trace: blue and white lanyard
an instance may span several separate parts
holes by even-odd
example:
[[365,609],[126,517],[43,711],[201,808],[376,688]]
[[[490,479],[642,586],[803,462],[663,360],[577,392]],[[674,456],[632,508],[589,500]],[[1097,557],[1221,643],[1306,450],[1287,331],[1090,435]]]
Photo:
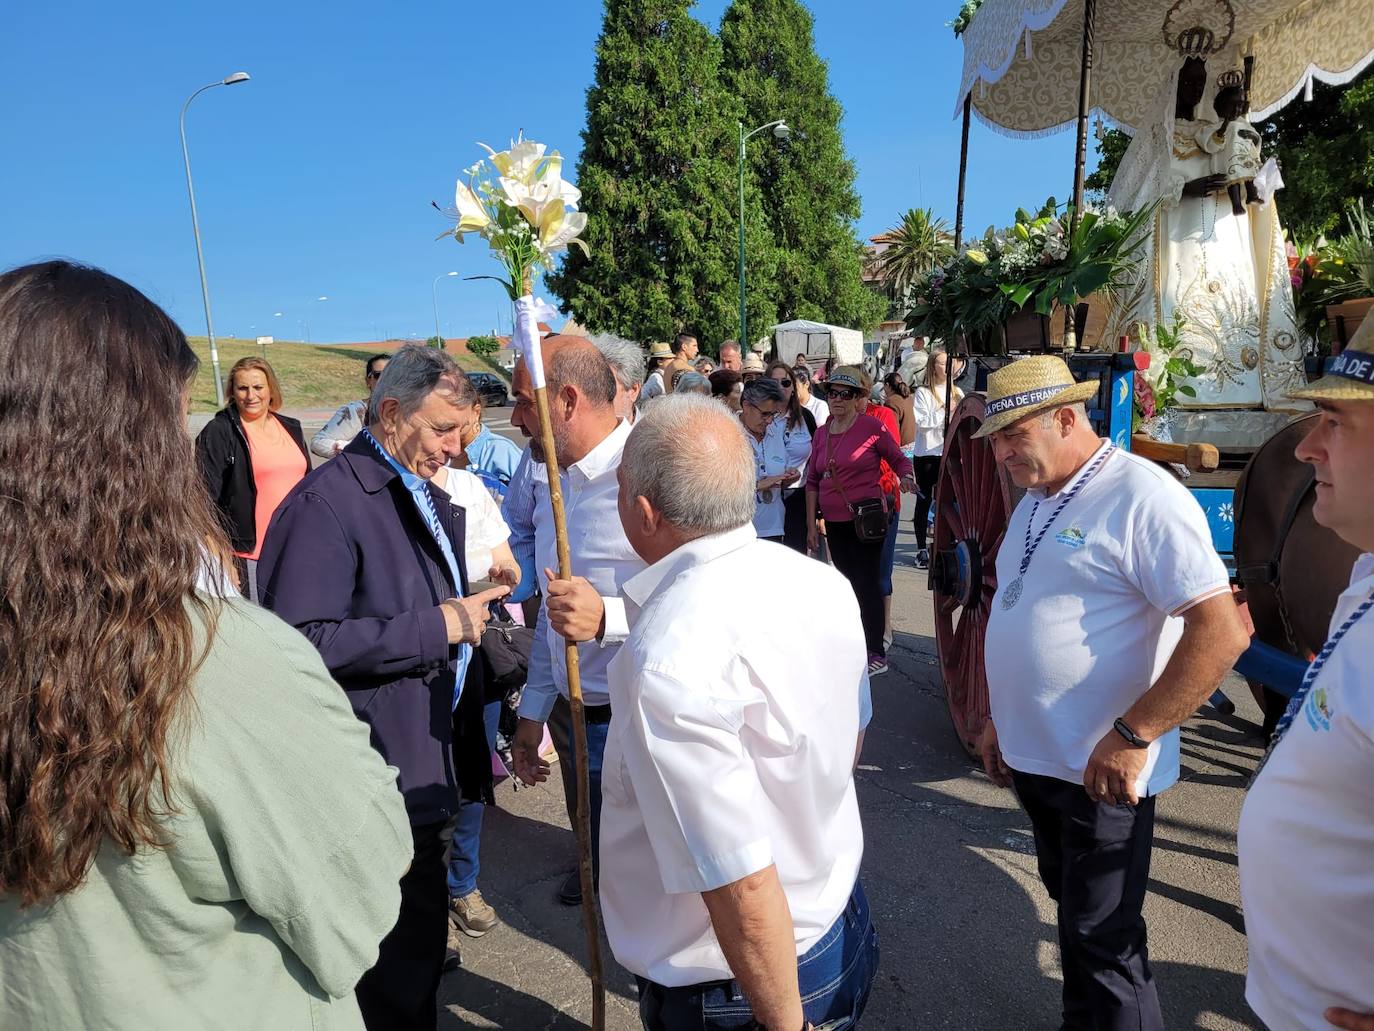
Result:
[[[404,469],[371,433],[369,428],[361,432],[387,463],[396,471],[430,530],[450,572],[456,594],[462,595],[462,578],[451,543],[443,529],[430,489],[430,482]],[[454,687],[453,706],[456,707],[471,657],[471,646],[462,643],[458,650],[457,680]],[[415,480],[419,481],[418,490],[412,489],[410,483]]]
[[1374,594],[1358,606],[1324,645],[1307,670],[1298,691],[1294,694],[1276,727],[1270,744],[1260,768],[1285,734],[1302,708],[1314,682],[1340,642],[1348,632],[1374,605]]
[[1032,542],[1032,530],[1036,513],[1041,502],[1035,501],[1027,522],[1024,550],[1019,569],[1019,575],[1025,575],[1033,555],[1049,529],[1065,507],[1081,490],[1115,449],[1115,445],[1109,445],[1089,466],[1072,488],[1061,500],[1046,523]]

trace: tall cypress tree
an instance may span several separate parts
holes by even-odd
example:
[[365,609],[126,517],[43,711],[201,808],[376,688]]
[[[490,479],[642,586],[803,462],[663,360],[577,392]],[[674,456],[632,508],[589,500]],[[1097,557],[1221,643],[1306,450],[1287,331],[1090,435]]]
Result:
[[747,166],[759,185],[763,211],[776,251],[777,319],[807,318],[869,330],[882,318],[887,301],[863,285],[861,274],[864,249],[853,228],[860,213],[860,202],[854,187],[855,168],[845,155],[840,129],[842,107],[829,91],[827,66],[814,50],[812,15],[798,0],[733,0],[723,17],[720,34],[723,51],[722,81],[727,91],[742,103],[745,132],[782,117],[793,131],[790,138],[780,144],[764,133],[750,141]]
[[[738,306],[736,279],[737,220],[736,125],[740,107],[720,85],[720,44],[707,27],[688,14],[694,0],[607,0],[602,32],[597,44],[594,84],[587,90],[587,121],[576,176],[588,222],[584,237],[592,254],[570,251],[559,271],[546,277],[547,284],[585,327],[641,340],[664,339],[681,330],[694,331],[708,349],[737,334]],[[748,196],[750,325],[768,323],[776,303],[771,254],[755,190]]]

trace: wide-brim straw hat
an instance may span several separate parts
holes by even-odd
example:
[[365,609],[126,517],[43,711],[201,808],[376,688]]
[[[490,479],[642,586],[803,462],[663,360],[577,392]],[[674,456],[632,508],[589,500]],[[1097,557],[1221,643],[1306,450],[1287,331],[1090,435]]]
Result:
[[765,369],[765,365],[761,357],[755,353],[751,353],[742,361],[741,372],[752,372],[764,373]]
[[1097,381],[1075,382],[1064,360],[1054,355],[1034,355],[1017,359],[991,374],[988,379],[985,421],[972,437],[980,438],[1001,430],[1032,414],[1049,409],[1086,401],[1094,396],[1100,387]]
[[1334,358],[1326,375],[1306,387],[1290,392],[1290,396],[1297,399],[1341,401],[1374,401],[1374,318],[1366,317],[1350,341],[1349,346]]
[[655,342],[650,345],[648,357],[650,360],[665,359],[672,359],[674,356],[669,344],[665,342]]

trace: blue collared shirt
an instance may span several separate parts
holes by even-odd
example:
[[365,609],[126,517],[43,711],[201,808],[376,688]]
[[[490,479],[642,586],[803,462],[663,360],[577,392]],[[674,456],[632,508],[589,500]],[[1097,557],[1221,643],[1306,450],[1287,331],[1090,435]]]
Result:
[[484,425],[479,428],[478,435],[466,449],[469,464],[467,469],[482,479],[485,485],[503,497],[521,459],[522,449],[512,441],[496,434]]

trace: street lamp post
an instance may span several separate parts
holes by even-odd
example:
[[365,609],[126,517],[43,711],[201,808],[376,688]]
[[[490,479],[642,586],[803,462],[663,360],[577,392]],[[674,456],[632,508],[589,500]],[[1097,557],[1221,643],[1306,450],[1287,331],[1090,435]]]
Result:
[[760,126],[746,134],[742,123],[738,123],[739,133],[738,163],[739,181],[739,252],[738,261],[740,345],[742,352],[749,350],[746,310],[745,232],[745,162],[747,141],[761,132],[772,129],[775,139],[784,140],[792,133],[782,118]]
[[444,347],[437,305],[437,284],[442,279],[452,277],[456,277],[460,274],[456,271],[452,271],[438,275],[434,279],[432,285],[432,295],[435,323],[435,336],[439,339],[441,349]]
[[216,406],[221,407],[224,403],[224,393],[217,348],[213,330],[209,292],[198,221],[185,127],[186,111],[193,100],[206,90],[222,85],[226,86],[248,81],[250,77],[246,72],[238,71],[217,82],[206,85],[193,93],[182,106],[180,117],[180,132],[195,241],[207,328],[207,336],[215,386]]

